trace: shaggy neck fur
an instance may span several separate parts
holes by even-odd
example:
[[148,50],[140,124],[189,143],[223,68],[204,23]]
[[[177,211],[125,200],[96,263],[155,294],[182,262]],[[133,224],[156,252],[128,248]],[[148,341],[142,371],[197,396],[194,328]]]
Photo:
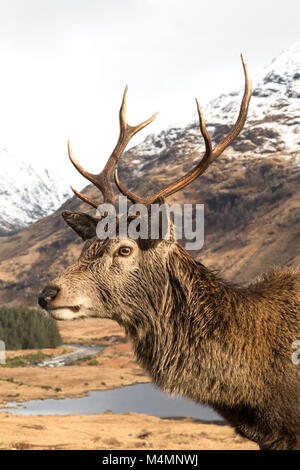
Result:
[[145,275],[147,284],[140,292],[140,306],[135,303],[123,324],[132,340],[137,360],[149,374],[156,385],[166,392],[187,397],[193,401],[210,405],[235,427],[238,433],[258,443],[262,449],[287,449],[298,448],[296,436],[299,432],[300,390],[300,376],[291,360],[291,344],[299,336],[299,296],[300,272],[287,269],[276,270],[263,277],[247,288],[236,286],[223,281],[202,265],[194,260],[178,245],[170,256],[167,269],[157,266],[155,279]]
[[[231,401],[230,386],[237,386],[233,380],[233,372],[230,366],[234,352],[232,342],[227,342],[227,335],[236,334],[238,330],[240,335],[246,333],[245,326],[245,303],[251,303],[246,289],[233,286],[223,281],[202,265],[192,260],[186,252],[178,246],[171,256],[167,268],[167,276],[162,285],[158,295],[151,295],[152,301],[150,309],[143,312],[143,322],[127,324],[127,331],[132,338],[137,359],[150,374],[155,383],[169,393],[184,395],[194,400],[214,404],[221,402],[223,406],[225,391],[229,393],[228,400],[229,406]],[[198,383],[194,393],[190,385],[195,379]],[[239,369],[239,362],[234,366]],[[243,303],[244,309],[239,308]]]
[[[143,310],[141,323],[127,324],[127,331],[132,339],[137,360],[150,375],[154,383],[167,393],[184,396],[197,402],[210,405],[228,420],[239,433],[258,442],[262,442],[261,431],[261,416],[267,417],[270,424],[269,432],[265,419],[263,425],[265,434],[272,434],[271,423],[278,420],[272,415],[273,405],[278,399],[278,408],[283,398],[280,391],[280,382],[285,386],[287,367],[280,362],[283,352],[288,359],[287,349],[290,345],[285,335],[286,344],[281,343],[281,314],[274,315],[273,303],[275,294],[280,292],[281,302],[277,306],[286,316],[287,302],[291,292],[295,287],[295,276],[289,271],[267,276],[249,288],[239,287],[223,281],[201,264],[191,259],[179,245],[170,257],[165,278],[160,280],[156,287],[158,294],[150,293],[152,300],[148,310]],[[290,391],[290,396],[294,396],[293,407],[299,398],[299,384],[295,382]],[[295,301],[295,305],[289,305],[290,311],[298,311],[300,305]],[[284,413],[291,416],[291,411],[287,407],[280,420],[285,421]]]

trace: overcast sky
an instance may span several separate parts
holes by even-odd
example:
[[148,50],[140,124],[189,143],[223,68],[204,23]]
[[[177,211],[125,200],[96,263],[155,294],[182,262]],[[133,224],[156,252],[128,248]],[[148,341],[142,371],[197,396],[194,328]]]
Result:
[[133,124],[150,117],[155,111],[161,111],[153,124],[133,139],[132,145],[139,143],[149,132],[156,132],[175,122],[192,120],[195,110],[195,96],[204,105],[212,98],[223,92],[243,86],[243,77],[239,55],[242,51],[253,77],[284,49],[299,39],[300,0],[252,0],[248,2],[237,0],[8,0],[0,0],[0,146],[4,146],[8,151],[36,164],[58,167],[69,182],[83,187],[67,158],[67,139],[71,140],[75,157],[90,171],[99,171],[115,145],[118,135],[118,111],[124,87],[128,83],[128,121]]

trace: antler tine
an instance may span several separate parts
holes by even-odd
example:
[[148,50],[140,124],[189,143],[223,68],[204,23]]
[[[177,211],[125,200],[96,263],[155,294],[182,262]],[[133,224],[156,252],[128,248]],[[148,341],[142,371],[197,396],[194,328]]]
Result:
[[240,54],[244,72],[245,80],[245,89],[243,97],[241,104],[238,118],[234,126],[229,133],[220,143],[216,145],[215,149],[213,151],[214,157],[213,161],[232,143],[241,131],[243,129],[247,116],[248,109],[252,91],[252,84],[249,75],[247,65],[242,54]]
[[84,202],[85,202],[93,207],[97,209],[99,205],[99,203],[98,202],[93,200],[89,198],[83,194],[79,192],[71,186],[70,186],[72,191],[73,191],[76,196]]
[[241,57],[245,78],[245,88],[243,98],[241,103],[239,115],[234,126],[225,138],[224,137],[220,143],[216,145],[214,149],[212,147],[211,140],[207,131],[203,114],[197,99],[196,100],[200,126],[200,130],[205,143],[205,153],[198,165],[185,175],[154,194],[143,198],[130,191],[121,184],[119,180],[117,171],[116,169],[114,175],[116,184],[121,192],[129,198],[133,203],[142,203],[148,206],[160,198],[165,198],[177,192],[193,182],[198,176],[202,175],[212,162],[214,162],[223,151],[231,144],[241,131],[244,125],[247,115],[248,108],[251,95],[251,81],[249,77],[247,66],[241,53]]
[[[116,145],[103,170],[98,174],[93,174],[86,171],[73,156],[70,142],[68,142],[68,151],[69,157],[72,163],[79,172],[81,174],[98,188],[102,193],[104,202],[115,204],[115,196],[111,182],[111,176],[112,172],[122,155],[128,143],[133,136],[153,121],[158,113],[156,113],[144,122],[135,126],[131,126],[127,123],[126,116],[126,110],[128,86],[126,86],[124,92],[122,102],[119,113],[120,131],[119,137]],[[71,187],[76,196],[93,207],[97,208],[99,204]]]

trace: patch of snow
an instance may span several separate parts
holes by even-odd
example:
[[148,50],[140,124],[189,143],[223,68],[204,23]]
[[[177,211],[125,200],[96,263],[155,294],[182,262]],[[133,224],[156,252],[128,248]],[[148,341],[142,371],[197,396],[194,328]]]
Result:
[[[250,103],[247,121],[245,127],[245,132],[258,128],[264,130],[274,131],[274,138],[266,132],[262,137],[263,144],[255,149],[254,153],[259,153],[279,151],[294,152],[299,151],[300,99],[300,40],[289,48],[285,50],[262,71],[261,75],[257,77]],[[169,151],[172,145],[176,145],[177,156],[179,156],[182,148],[184,156],[186,153],[184,141],[188,142],[190,152],[202,145],[197,113],[194,113],[194,122],[180,126],[172,126],[156,135],[150,134],[143,143],[134,148],[134,155],[150,156],[155,163],[155,155],[161,155]],[[222,94],[206,105],[204,112],[208,131],[212,139],[220,126],[232,126],[236,120],[239,112],[243,91],[242,85],[240,90],[234,90],[227,94]],[[276,148],[274,144],[276,139],[275,135],[279,136]]]
[[0,188],[0,228],[13,231],[25,226],[55,211],[71,195],[71,191],[61,179],[51,171],[46,168],[35,168],[31,165],[11,154],[5,149],[0,147],[0,171],[1,175]]

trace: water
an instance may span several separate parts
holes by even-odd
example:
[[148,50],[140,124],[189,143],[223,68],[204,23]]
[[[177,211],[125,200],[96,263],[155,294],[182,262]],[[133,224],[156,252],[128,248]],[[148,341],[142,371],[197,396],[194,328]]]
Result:
[[102,413],[108,410],[118,413],[132,412],[146,414],[159,417],[192,417],[207,421],[224,421],[218,414],[208,407],[196,404],[185,399],[171,397],[157,389],[154,385],[148,383],[134,385],[111,390],[90,392],[87,396],[79,398],[33,400],[18,405],[15,401],[7,403],[6,408],[0,410],[14,414],[25,415],[57,415],[80,414],[85,415]]
[[[101,391],[94,391],[83,397],[79,398],[32,400],[20,404],[16,402],[8,402],[6,408],[0,409],[9,413],[23,415],[59,415],[80,414],[85,415],[102,413],[108,410],[118,413],[132,412],[146,414],[159,417],[191,417],[207,421],[223,421],[223,419],[209,407],[203,406],[182,398],[177,398],[171,397],[161,391],[151,383],[134,385],[111,390]],[[96,354],[104,348],[100,346],[89,346],[74,344],[67,344],[76,350],[71,353],[65,354],[39,364],[39,366],[48,367],[54,367],[67,365],[71,361],[90,355]]]

